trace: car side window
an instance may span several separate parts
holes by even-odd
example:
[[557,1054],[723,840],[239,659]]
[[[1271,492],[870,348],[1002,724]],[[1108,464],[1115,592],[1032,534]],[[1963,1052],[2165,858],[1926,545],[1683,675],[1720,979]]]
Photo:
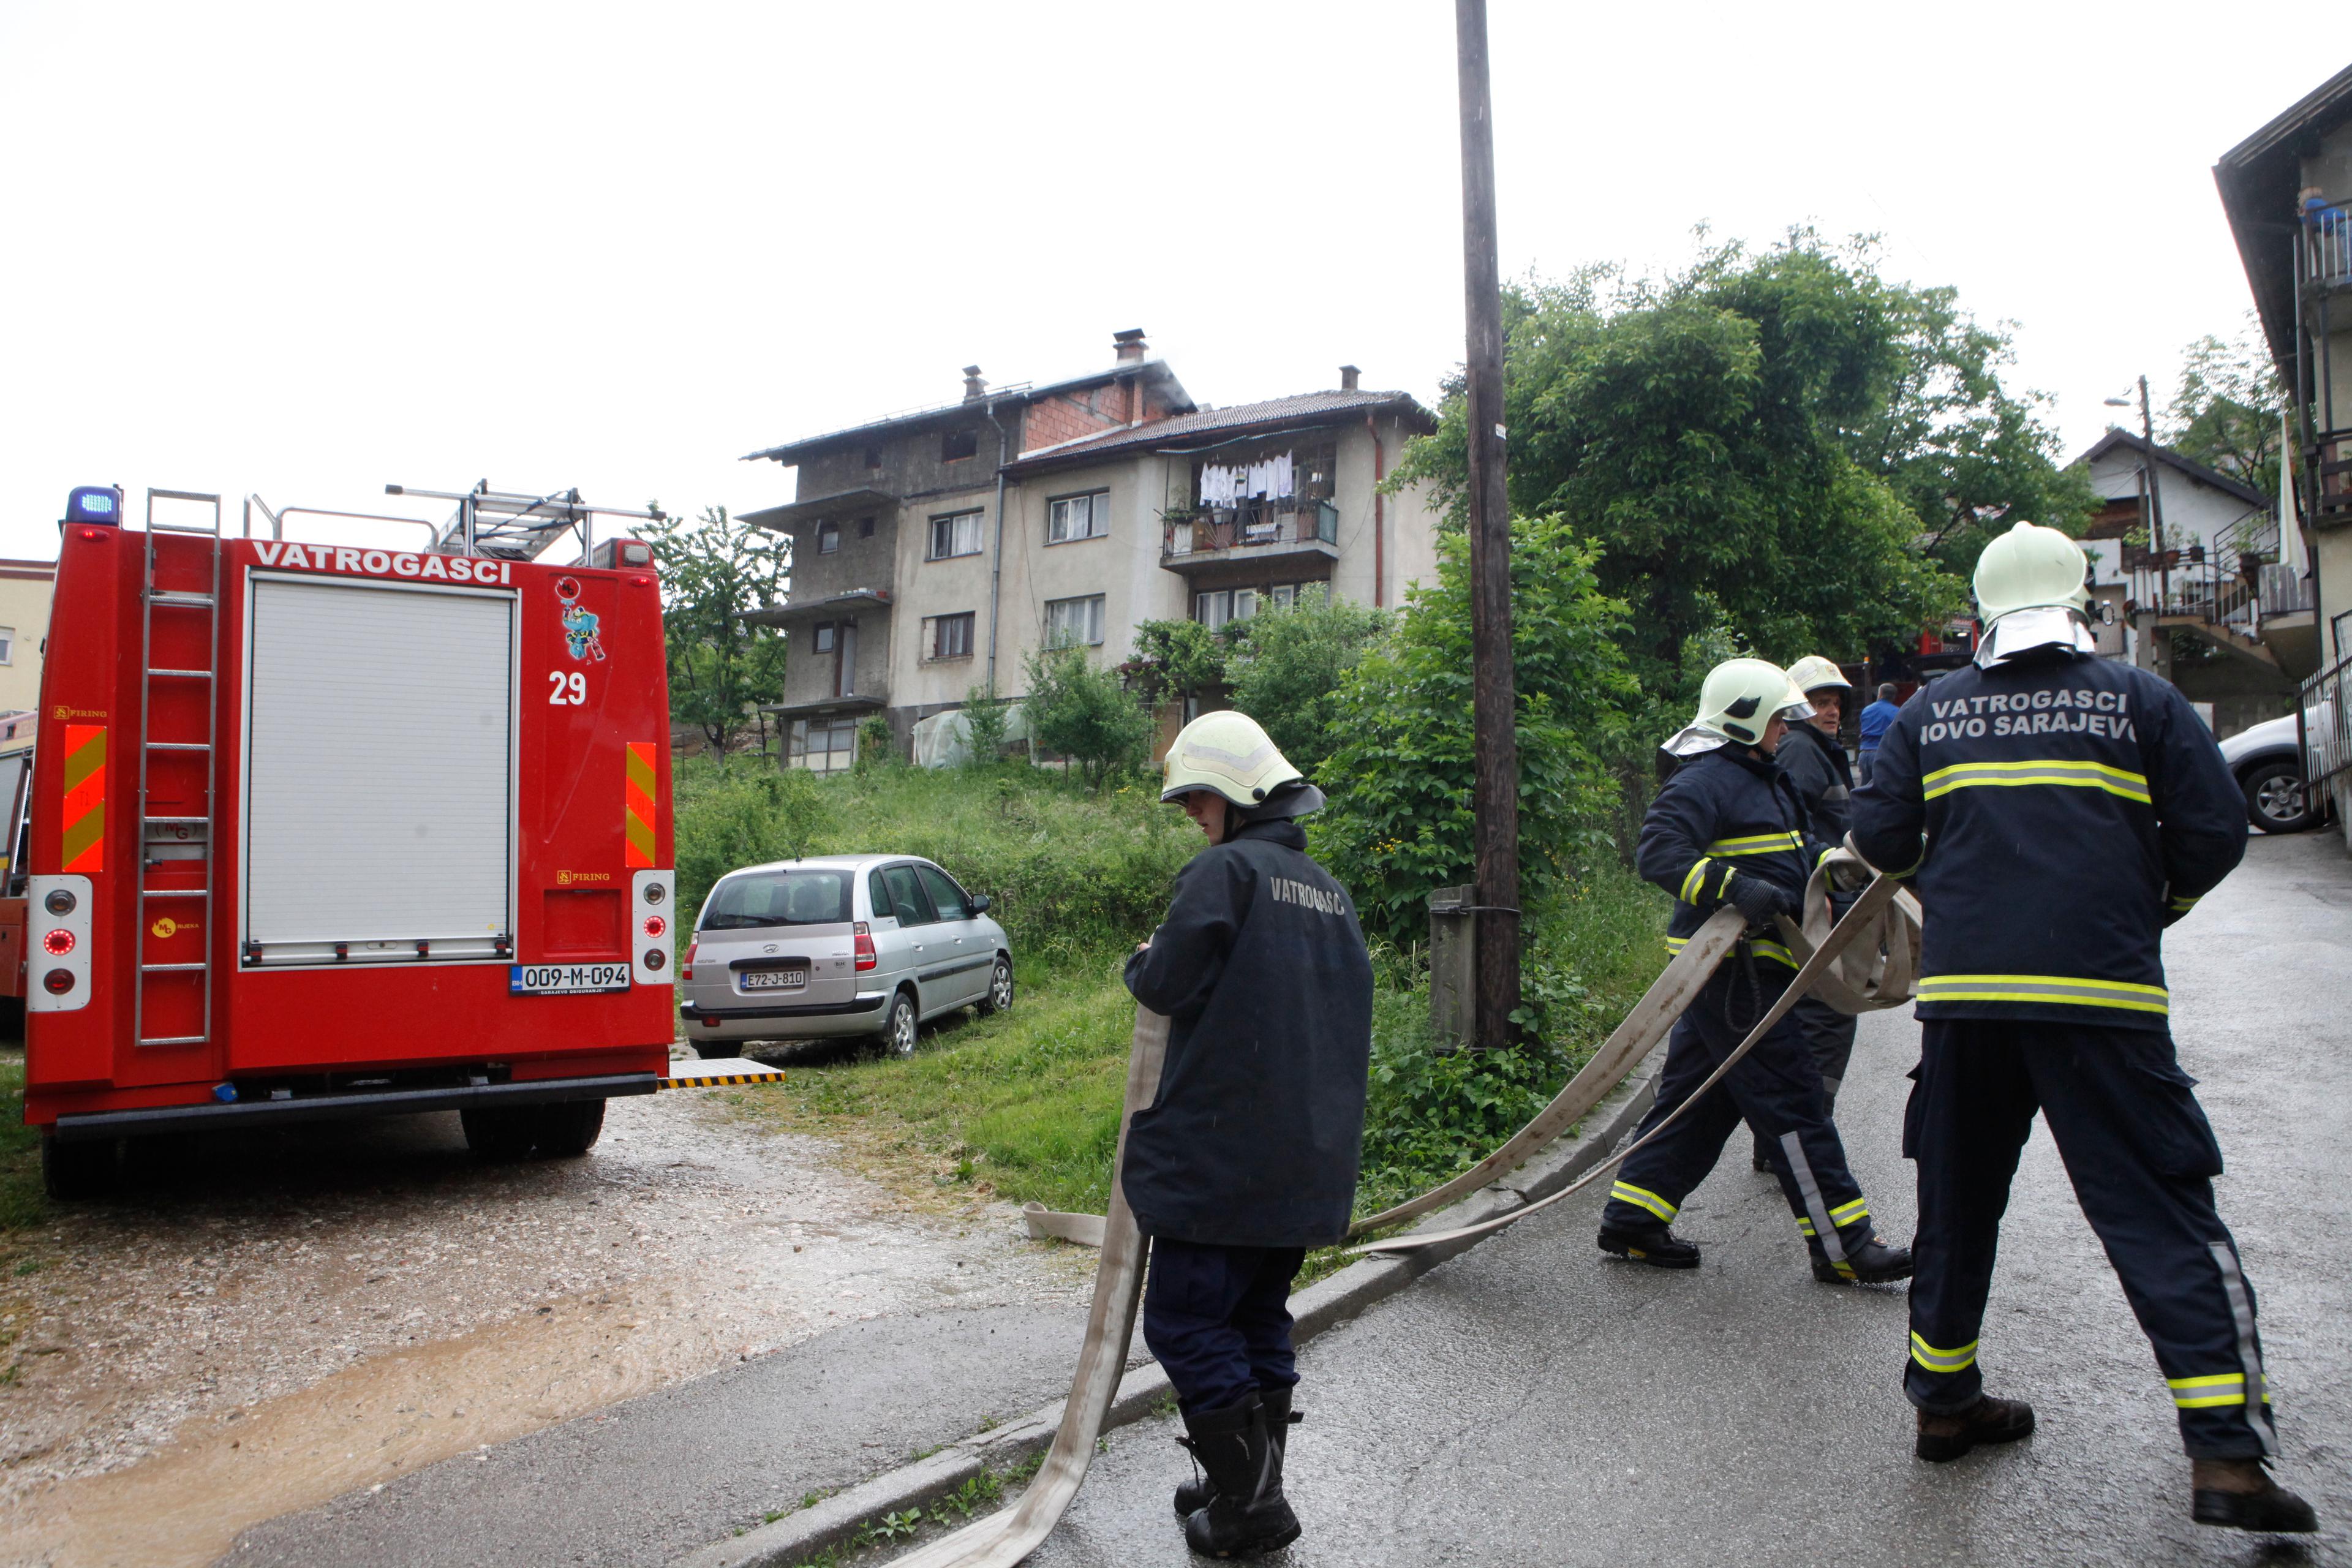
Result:
[[876,920],[894,918],[895,912],[880,868],[876,868],[868,873],[868,891],[871,917]]
[[971,918],[965,897],[954,881],[936,868],[929,865],[919,865],[916,869],[940,919],[944,921],[963,921]]
[[933,922],[936,918],[911,866],[901,864],[885,868],[882,874],[892,910],[903,928]]

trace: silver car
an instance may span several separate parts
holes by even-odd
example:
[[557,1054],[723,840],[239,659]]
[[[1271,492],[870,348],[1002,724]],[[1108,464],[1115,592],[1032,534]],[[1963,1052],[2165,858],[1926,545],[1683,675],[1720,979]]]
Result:
[[987,916],[988,896],[969,894],[938,865],[912,857],[867,855],[784,861],[739,869],[718,881],[704,902],[679,979],[686,1036],[705,1058],[739,1056],[746,1043],[870,1036],[887,1054],[912,1054],[919,1023],[970,1005],[993,1014],[1012,1005],[1014,975],[1003,928]]

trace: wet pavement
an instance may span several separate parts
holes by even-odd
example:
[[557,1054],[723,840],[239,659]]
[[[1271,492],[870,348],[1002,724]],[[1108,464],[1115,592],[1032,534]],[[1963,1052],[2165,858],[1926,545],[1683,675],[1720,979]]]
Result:
[[[2298,1545],[2190,1524],[2186,1467],[2161,1375],[2038,1124],[2013,1190],[1981,1352],[1990,1388],[2032,1401],[2041,1426],[2031,1441],[1935,1467],[1912,1458],[1912,1414],[1900,1391],[1907,1321],[1901,1288],[1837,1289],[1816,1284],[1771,1179],[1749,1172],[1741,1143],[1692,1198],[1677,1228],[1706,1245],[1704,1267],[1675,1275],[1602,1259],[1591,1246],[1605,1183],[1503,1234],[1305,1349],[1288,1490],[1307,1534],[1268,1563],[1358,1568],[1386,1564],[2352,1563],[2352,1020],[2343,1005],[2352,946],[2352,865],[2334,834],[2256,838],[2243,868],[2169,934],[2167,953],[2181,1062],[2195,1077],[2230,1165],[2216,1189],[2259,1291],[2267,1361],[2285,1451],[2280,1475],[2318,1507],[2325,1531]],[[1171,1421],[1152,1419],[1113,1434],[1065,1524],[1030,1563],[1043,1568],[1189,1566],[1168,1494],[1190,1471]],[[1918,1029],[1906,1009],[1865,1017],[1838,1118],[1874,1212],[1889,1236],[1908,1237],[1915,1212],[1911,1167],[1899,1157],[1900,1118]]]

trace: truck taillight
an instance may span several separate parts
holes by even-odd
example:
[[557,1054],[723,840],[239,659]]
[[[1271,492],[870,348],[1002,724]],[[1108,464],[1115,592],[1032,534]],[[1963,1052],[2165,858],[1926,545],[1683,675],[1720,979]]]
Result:
[[680,979],[690,980],[693,974],[693,963],[699,939],[690,942],[679,972]]
[[664,934],[667,930],[667,921],[657,915],[646,917],[643,922],[643,929],[647,938],[657,938]]
[[854,969],[859,972],[870,971],[877,966],[878,959],[867,922],[860,921],[854,925]]
[[71,972],[62,968],[48,971],[44,976],[43,983],[46,990],[53,994],[62,994],[71,990],[75,984],[75,977]]
[[62,957],[70,953],[76,946],[76,937],[71,930],[58,928],[46,932],[42,943],[44,951],[51,956]]

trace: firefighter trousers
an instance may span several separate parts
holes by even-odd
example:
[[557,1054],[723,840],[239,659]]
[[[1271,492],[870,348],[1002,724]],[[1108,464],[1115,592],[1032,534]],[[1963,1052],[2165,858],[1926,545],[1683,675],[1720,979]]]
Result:
[[1171,1380],[1181,1410],[1188,1414],[1227,1407],[1255,1390],[1287,1387],[1297,1382],[1286,1303],[1290,1286],[1305,1258],[1304,1248],[1225,1246],[1153,1238],[1142,1310],[1144,1341]]
[[2037,1110],[2044,1117],[2085,1216],[2104,1246],[2160,1367],[2190,1458],[2262,1458],[2276,1451],[2263,1369],[2253,1290],[2215,1205],[2210,1180],[2223,1169],[2220,1148],[2164,1031],[1990,1019],[1926,1020],[1922,1053],[1906,1117],[1903,1152],[1917,1163],[1919,1209],[1905,1390],[1915,1405],[1931,1413],[1955,1414],[1979,1397],[1979,1338],[2010,1185]]
[[[1717,1164],[1727,1141],[1744,1117],[1765,1147],[1808,1248],[1844,1270],[1847,1254],[1873,1237],[1869,1214],[1825,1104],[1821,1071],[1793,1012],[1776,1025],[1723,1079],[1654,1142],[1633,1152],[1620,1171],[1601,1220],[1606,1228],[1639,1230],[1674,1220],[1685,1198]],[[1645,1136],[1678,1107],[1723,1062],[1793,976],[1788,965],[1736,950],[1675,1025],[1652,1108],[1636,1136]]]
[[[1836,1098],[1847,1071],[1857,1034],[1858,1019],[1811,995],[1797,1002],[1790,1014],[1805,1041],[1821,1077],[1825,1108],[1833,1120]],[[1754,1142],[1757,1160],[1769,1161],[1769,1151],[1766,1140],[1759,1133]]]

